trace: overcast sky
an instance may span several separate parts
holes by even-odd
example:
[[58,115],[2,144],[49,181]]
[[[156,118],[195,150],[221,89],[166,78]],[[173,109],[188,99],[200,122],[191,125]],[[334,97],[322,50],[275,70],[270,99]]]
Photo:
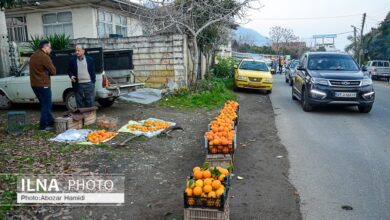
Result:
[[[249,14],[250,18],[250,22],[242,25],[253,29],[265,36],[269,36],[269,29],[273,26],[280,26],[293,29],[296,35],[303,39],[310,45],[312,35],[319,34],[334,34],[352,31],[351,25],[361,27],[362,15],[365,11],[367,14],[365,33],[369,31],[372,27],[376,27],[380,21],[383,21],[386,15],[390,10],[390,0],[293,0],[295,1],[287,0],[259,0],[264,7],[259,10],[251,10]],[[336,48],[343,50],[348,43],[347,36],[354,34],[352,33],[338,35],[336,42]]]

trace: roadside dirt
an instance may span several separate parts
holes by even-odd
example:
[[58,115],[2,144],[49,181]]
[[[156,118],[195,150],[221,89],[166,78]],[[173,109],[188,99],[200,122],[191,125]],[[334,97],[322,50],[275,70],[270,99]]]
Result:
[[[192,111],[156,106],[148,106],[122,103],[118,103],[110,108],[100,109],[98,114],[119,117],[120,126],[130,120],[139,120],[151,117],[172,121],[183,127],[185,131],[176,131],[172,133],[172,137],[143,138],[131,141],[124,148],[113,148],[109,146],[102,148],[76,151],[77,155],[70,157],[81,161],[70,161],[71,171],[83,169],[89,172],[126,174],[126,202],[125,206],[103,207],[66,207],[48,208],[41,207],[28,211],[30,217],[53,219],[183,219],[183,194],[185,178],[189,175],[194,166],[201,165],[204,161],[206,152],[203,141],[203,135],[209,122],[214,118],[218,111],[196,110]],[[288,170],[289,166],[286,150],[280,143],[274,121],[274,115],[269,98],[265,95],[254,93],[245,92],[239,94],[240,110],[240,123],[238,129],[238,141],[239,145],[235,155],[234,174],[245,179],[239,180],[233,179],[231,193],[232,199],[230,219],[300,219],[299,200],[292,185],[288,181]],[[39,115],[39,109],[36,105],[27,110],[30,121],[35,123]],[[59,115],[63,109],[56,106],[55,115]],[[47,140],[40,138],[39,142],[41,146]],[[10,170],[0,169],[0,173]],[[3,119],[6,111],[2,111]],[[54,169],[54,173],[62,169]],[[26,215],[22,211],[19,216]],[[278,160],[277,156],[284,156]]]

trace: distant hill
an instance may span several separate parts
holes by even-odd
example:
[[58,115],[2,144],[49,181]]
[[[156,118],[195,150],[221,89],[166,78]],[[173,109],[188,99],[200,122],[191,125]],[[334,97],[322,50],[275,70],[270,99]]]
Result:
[[270,39],[262,35],[256,31],[252,29],[243,27],[240,26],[234,33],[234,38],[235,40],[258,46],[260,46],[271,45],[272,43]]

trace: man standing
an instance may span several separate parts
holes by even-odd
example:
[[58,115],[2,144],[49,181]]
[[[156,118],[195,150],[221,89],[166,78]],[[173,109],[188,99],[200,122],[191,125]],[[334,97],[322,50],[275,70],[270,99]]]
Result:
[[50,76],[56,74],[56,70],[49,55],[51,52],[51,46],[50,41],[44,40],[39,43],[39,48],[30,58],[29,66],[30,78],[30,83],[32,88],[40,103],[41,110],[40,123],[39,130],[53,130],[54,120],[51,111],[52,105],[51,82]]
[[72,82],[72,86],[74,90],[76,96],[77,108],[93,107],[95,102],[95,83],[96,79],[94,63],[93,58],[85,55],[85,50],[81,45],[77,45],[75,50],[76,56],[72,58],[69,63],[69,76]]

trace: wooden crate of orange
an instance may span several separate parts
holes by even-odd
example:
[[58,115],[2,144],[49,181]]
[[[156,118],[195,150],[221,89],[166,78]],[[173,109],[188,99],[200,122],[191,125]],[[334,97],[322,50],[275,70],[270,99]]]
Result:
[[206,168],[195,167],[193,170],[192,176],[187,179],[186,188],[184,195],[184,207],[187,208],[192,207],[205,208],[209,208],[223,210],[227,198],[230,185],[230,179],[229,170],[221,167],[216,167]]
[[88,141],[92,143],[93,144],[98,144],[109,140],[114,137],[118,135],[118,133],[116,132],[108,132],[105,130],[100,130],[98,131],[89,133],[87,136]]

